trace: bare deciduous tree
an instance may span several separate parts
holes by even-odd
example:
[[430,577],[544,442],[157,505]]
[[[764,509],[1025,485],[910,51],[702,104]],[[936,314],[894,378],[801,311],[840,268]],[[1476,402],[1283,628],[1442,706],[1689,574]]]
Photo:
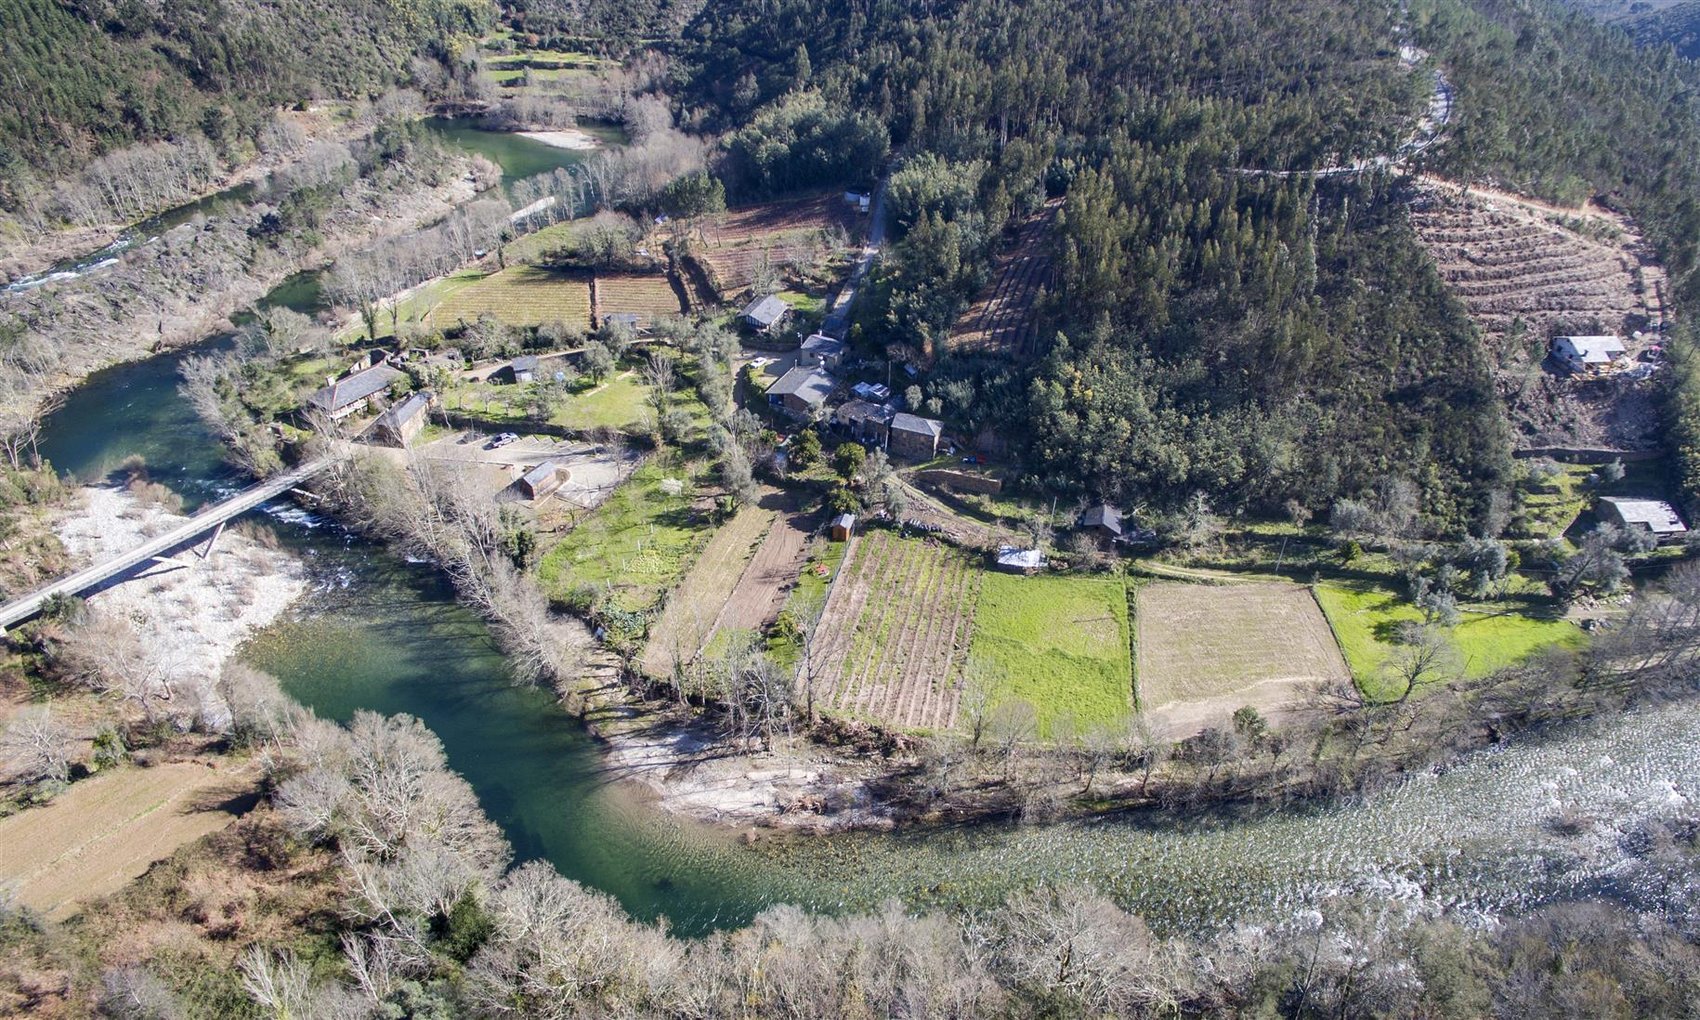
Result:
[[54,714],[48,705],[26,707],[18,712],[0,733],[0,768],[8,780],[29,784],[48,782],[64,783],[67,779],[75,746],[71,732]]

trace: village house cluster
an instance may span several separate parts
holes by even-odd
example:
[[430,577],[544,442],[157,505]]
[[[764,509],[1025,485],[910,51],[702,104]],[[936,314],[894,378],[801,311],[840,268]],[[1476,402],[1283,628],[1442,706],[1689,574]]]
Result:
[[[848,389],[849,398],[833,406],[832,399],[840,393],[840,377],[848,350],[845,342],[818,332],[806,338],[797,349],[796,363],[769,386],[765,394],[771,408],[799,421],[824,422],[861,443],[886,450],[891,456],[920,461],[936,457],[944,443],[944,423],[904,411],[885,385],[860,381]],[[761,332],[760,322],[784,321],[784,314],[774,320],[770,303],[790,307],[772,297],[759,299],[745,309],[741,320]]]

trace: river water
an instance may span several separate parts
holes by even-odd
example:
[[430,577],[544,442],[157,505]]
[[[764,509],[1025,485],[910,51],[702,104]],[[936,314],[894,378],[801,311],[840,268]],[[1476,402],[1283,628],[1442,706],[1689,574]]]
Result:
[[[1645,711],[1589,731],[1491,752],[1357,803],[1252,816],[1130,817],[1038,827],[996,825],[744,844],[728,835],[663,816],[605,773],[594,740],[544,692],[515,686],[487,631],[427,564],[409,563],[285,502],[263,508],[280,536],[309,566],[314,592],[286,618],[254,639],[242,654],[280,679],[288,693],[327,718],[346,719],[359,709],[417,715],[442,738],[451,766],[465,776],[515,847],[516,860],[546,858],[565,875],[611,893],[638,918],[666,917],[684,934],[743,923],[765,906],[786,901],[826,911],[867,908],[892,895],[913,906],[990,903],[1014,889],[1046,882],[1086,882],[1112,895],[1163,930],[1203,930],[1244,919],[1278,919],[1342,891],[1396,899],[1416,907],[1480,918],[1603,889],[1635,898],[1626,849],[1641,821],[1689,815],[1700,783],[1700,721],[1684,705]],[[182,351],[102,371],[72,392],[46,425],[42,452],[60,470],[93,482],[135,455],[194,507],[242,484],[221,462],[218,444],[174,395]],[[311,281],[293,280],[271,298],[281,304],[311,301]]]
[[[741,923],[765,906],[788,901],[823,910],[863,909],[893,895],[915,906],[991,902],[1012,889],[1043,882],[1086,881],[1146,915],[1158,929],[1204,930],[1239,918],[1282,916],[1340,891],[1391,897],[1422,907],[1480,917],[1621,884],[1626,842],[1641,821],[1687,814],[1700,783],[1700,728],[1691,709],[1677,706],[1644,712],[1597,729],[1480,755],[1441,774],[1425,775],[1361,803],[1237,818],[1124,818],[1041,827],[996,826],[741,844],[727,835],[665,818],[606,776],[593,741],[547,694],[514,685],[487,632],[428,565],[408,563],[284,502],[264,508],[277,532],[310,567],[314,592],[292,615],[256,638],[243,654],[323,716],[345,720],[357,709],[416,714],[442,738],[449,758],[512,841],[517,859],[548,858],[563,874],[612,893],[638,917],[668,916],[682,933]],[[100,372],[73,393],[47,424],[44,452],[60,470],[93,480],[140,454],[155,477],[184,492],[192,504],[217,497],[241,484],[220,464],[217,445],[174,396],[179,352]]]

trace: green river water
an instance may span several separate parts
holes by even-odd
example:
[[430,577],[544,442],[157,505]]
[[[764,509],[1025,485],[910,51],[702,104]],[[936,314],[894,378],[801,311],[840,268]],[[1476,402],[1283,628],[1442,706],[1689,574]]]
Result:
[[[1358,803],[1248,817],[1128,817],[1036,827],[994,825],[742,844],[729,835],[664,817],[605,772],[597,747],[580,726],[541,691],[515,686],[484,625],[462,608],[431,565],[407,562],[287,503],[263,508],[285,543],[309,566],[313,590],[291,614],[252,641],[242,654],[279,678],[288,692],[323,716],[344,720],[360,708],[417,715],[442,738],[451,766],[465,776],[514,845],[516,860],[546,858],[565,875],[615,895],[636,917],[666,917],[684,934],[743,923],[764,907],[784,901],[828,911],[865,908],[893,895],[913,906],[990,902],[1016,888],[1046,882],[1087,882],[1145,914],[1157,929],[1206,929],[1244,919],[1281,919],[1342,891],[1400,900],[1417,907],[1480,917],[1603,889],[1634,898],[1616,879],[1639,821],[1688,813],[1700,781],[1700,725],[1686,706],[1644,712],[1593,730],[1489,753]],[[175,397],[179,351],[96,373],[48,421],[43,452],[59,470],[95,482],[135,454],[194,506],[243,484],[222,465],[217,444]],[[1554,825],[1579,813],[1599,820],[1593,826]],[[280,301],[303,292],[298,279]]]

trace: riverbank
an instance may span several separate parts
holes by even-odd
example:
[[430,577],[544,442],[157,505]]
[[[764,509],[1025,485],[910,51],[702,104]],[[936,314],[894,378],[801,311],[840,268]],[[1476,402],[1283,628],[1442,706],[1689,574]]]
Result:
[[522,137],[529,138],[552,147],[580,151],[587,151],[599,148],[601,144],[598,139],[583,131],[576,129],[564,130],[537,130],[516,132]]
[[[206,540],[148,568],[126,581],[87,597],[92,611],[128,620],[145,655],[158,665],[162,684],[169,684],[162,699],[214,732],[228,728],[231,712],[219,685],[225,666],[244,642],[280,618],[309,588],[301,562],[239,525],[222,531],[206,552]],[[60,517],[55,530],[71,554],[89,563],[127,551],[188,519],[129,489],[107,486],[82,489],[81,506]]]
[[269,206],[255,205],[236,213],[174,228],[147,245],[125,252],[121,264],[102,273],[7,296],[0,309],[39,342],[40,356],[11,373],[0,395],[0,430],[17,426],[54,396],[102,368],[198,341],[231,328],[231,317],[256,303],[296,272],[324,265],[340,255],[434,222],[496,183],[497,172],[485,162],[454,156],[415,167],[403,163],[385,171],[384,181],[361,179],[339,193],[339,212],[324,217],[322,231],[305,227],[264,241]]

